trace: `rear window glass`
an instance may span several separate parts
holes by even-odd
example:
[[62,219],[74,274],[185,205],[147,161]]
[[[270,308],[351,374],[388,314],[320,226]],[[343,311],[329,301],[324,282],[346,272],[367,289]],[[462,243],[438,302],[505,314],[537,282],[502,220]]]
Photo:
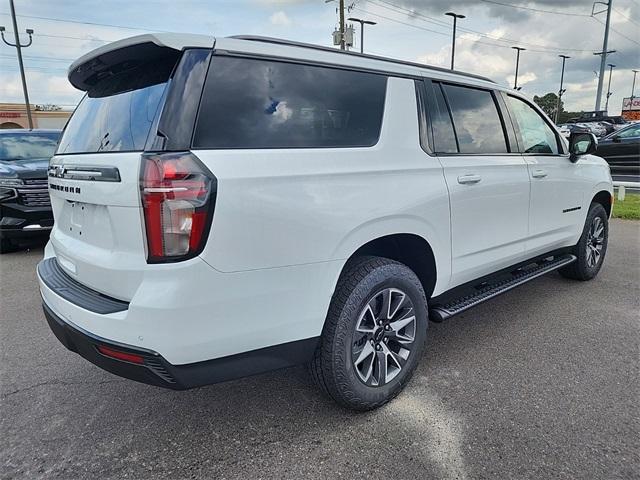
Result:
[[502,123],[492,93],[489,91],[452,85],[443,85],[451,111],[460,153],[479,154],[504,153],[508,151]]
[[371,146],[378,142],[383,114],[387,78],[382,75],[290,63],[226,57],[213,57],[207,78],[194,138],[194,148],[294,148]]
[[60,132],[12,132],[10,133],[0,133],[0,161],[12,161],[30,159],[39,159],[50,158],[54,154],[58,140],[60,136]]
[[146,140],[165,89],[167,83],[160,83],[154,85],[104,97],[93,98],[88,95],[83,99],[69,121],[62,136],[57,153],[61,154],[74,153],[113,152],[143,150]]

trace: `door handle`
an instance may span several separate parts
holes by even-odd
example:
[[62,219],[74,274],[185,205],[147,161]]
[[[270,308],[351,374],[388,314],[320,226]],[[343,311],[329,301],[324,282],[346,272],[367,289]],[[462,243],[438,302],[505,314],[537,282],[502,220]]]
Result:
[[481,176],[474,174],[470,174],[466,175],[458,176],[457,180],[459,184],[473,184],[477,183],[481,181]]
[[534,170],[532,173],[532,177],[535,178],[543,178],[547,176],[548,175],[546,171],[545,170],[537,169],[539,170]]

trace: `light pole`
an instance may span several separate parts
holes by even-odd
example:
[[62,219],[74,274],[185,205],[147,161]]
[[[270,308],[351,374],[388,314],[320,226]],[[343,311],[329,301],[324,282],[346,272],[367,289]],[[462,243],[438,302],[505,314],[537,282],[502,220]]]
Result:
[[518,78],[519,64],[520,52],[527,50],[524,48],[515,46],[511,48],[517,51],[516,61],[515,72],[514,89],[518,91],[518,87],[517,82]]
[[33,43],[32,34],[35,32],[31,29],[26,29],[26,32],[29,36],[29,42],[24,45],[20,43],[14,4],[14,0],[10,0],[10,7],[15,40],[15,44],[6,40],[4,34],[5,30],[5,26],[0,26],[0,35],[5,44],[16,48],[22,83],[29,128],[33,130],[33,122],[31,113],[24,68],[21,49],[28,47]]
[[612,64],[607,64],[610,68],[608,84],[605,107],[605,112],[608,112],[608,108],[609,98],[612,94],[610,89],[611,85],[612,73],[613,67],[614,69],[616,65]]
[[633,104],[635,88],[636,76],[639,70],[632,70],[633,74],[634,72],[633,78],[631,94],[630,101],[630,110],[634,109],[633,108]]
[[365,24],[370,25],[376,25],[376,22],[367,20],[363,20],[358,18],[351,17],[347,20],[360,23],[361,27],[360,28],[360,53],[363,53],[364,37],[364,26]]
[[452,38],[451,61],[451,70],[454,70],[455,46],[456,40],[456,35],[457,19],[463,19],[467,17],[461,14],[457,14],[453,12],[446,12],[445,15],[453,17],[453,29]]
[[560,85],[556,110],[555,119],[555,123],[558,124],[561,106],[561,100],[562,96],[565,91],[563,88],[563,83],[566,59],[571,58],[570,56],[564,55],[562,54],[558,56],[562,59],[562,65],[561,74]]

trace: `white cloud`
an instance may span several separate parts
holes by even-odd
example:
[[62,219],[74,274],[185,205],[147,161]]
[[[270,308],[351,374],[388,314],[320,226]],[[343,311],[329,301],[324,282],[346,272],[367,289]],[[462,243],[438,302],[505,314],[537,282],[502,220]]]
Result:
[[279,26],[290,26],[292,23],[291,19],[290,19],[284,11],[278,11],[271,15],[269,19],[271,23],[271,24]]

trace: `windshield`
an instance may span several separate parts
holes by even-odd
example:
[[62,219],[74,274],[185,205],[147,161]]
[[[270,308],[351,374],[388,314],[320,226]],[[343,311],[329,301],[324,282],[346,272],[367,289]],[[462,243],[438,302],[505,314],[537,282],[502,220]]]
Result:
[[40,132],[27,131],[23,132],[0,133],[0,161],[13,161],[31,159],[50,158],[54,154],[60,134],[59,132]]

